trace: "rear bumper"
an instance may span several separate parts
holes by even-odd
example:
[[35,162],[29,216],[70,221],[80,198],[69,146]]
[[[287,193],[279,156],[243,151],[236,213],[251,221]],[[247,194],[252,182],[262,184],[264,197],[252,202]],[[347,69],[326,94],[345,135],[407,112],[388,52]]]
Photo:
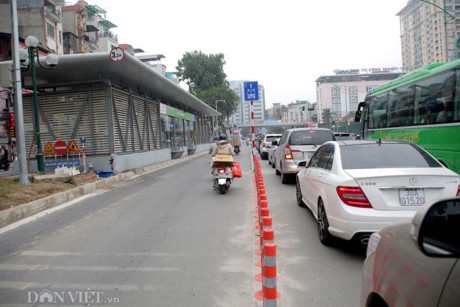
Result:
[[355,237],[355,238],[360,237],[361,234],[368,234],[379,231],[384,227],[394,224],[396,222],[411,220],[417,211],[382,211],[371,209],[350,207],[341,203],[342,209],[337,211],[338,215],[332,215],[328,214],[329,227],[329,231],[332,235],[346,240],[350,240]]
[[298,168],[296,163],[290,160],[286,160],[283,162],[282,169],[283,173],[288,174],[295,174],[301,170],[302,169]]

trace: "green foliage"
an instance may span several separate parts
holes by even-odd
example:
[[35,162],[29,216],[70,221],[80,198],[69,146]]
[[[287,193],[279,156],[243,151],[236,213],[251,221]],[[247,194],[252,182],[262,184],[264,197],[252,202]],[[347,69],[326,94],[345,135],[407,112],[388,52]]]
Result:
[[183,55],[182,59],[178,61],[178,66],[176,67],[177,73],[176,73],[180,81],[185,81],[189,87],[190,93],[195,94],[197,90],[208,90],[212,88],[226,84],[226,75],[223,70],[225,62],[223,53],[212,55],[213,54],[208,55],[204,54],[200,51],[194,51],[192,52],[187,52]]
[[239,97],[229,88],[223,68],[225,64],[224,56],[222,53],[216,54],[205,54],[200,51],[195,51],[191,52],[186,52],[178,63],[176,75],[180,81],[185,81],[189,87],[189,91],[198,98],[213,108],[216,108],[216,101],[218,101],[217,110],[227,117],[234,113],[238,104]]
[[328,124],[332,122],[333,118],[331,112],[331,110],[329,109],[323,109],[322,118],[323,123]]
[[225,116],[229,116],[234,113],[237,107],[239,98],[227,85],[223,85],[206,90],[198,90],[196,94],[197,97],[209,105],[213,108],[216,108],[216,100],[217,102],[217,110]]

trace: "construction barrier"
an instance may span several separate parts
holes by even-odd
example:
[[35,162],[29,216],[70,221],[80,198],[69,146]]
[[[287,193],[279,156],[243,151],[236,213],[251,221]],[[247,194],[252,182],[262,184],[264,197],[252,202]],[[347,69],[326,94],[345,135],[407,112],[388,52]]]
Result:
[[277,290],[276,257],[276,246],[274,242],[274,231],[268,206],[268,202],[261,169],[260,163],[253,152],[251,163],[253,167],[254,179],[254,199],[256,206],[254,211],[257,224],[253,227],[256,231],[255,235],[261,237],[255,242],[259,248],[254,252],[261,257],[254,265],[261,267],[261,273],[254,276],[254,279],[262,283],[262,288],[255,293],[255,297],[263,302],[263,307],[279,307],[278,300],[282,295]]

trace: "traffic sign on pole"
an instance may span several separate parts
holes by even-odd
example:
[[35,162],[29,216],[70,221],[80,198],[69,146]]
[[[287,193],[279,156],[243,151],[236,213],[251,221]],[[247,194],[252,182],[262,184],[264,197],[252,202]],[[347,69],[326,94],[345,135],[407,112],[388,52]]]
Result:
[[67,153],[79,153],[80,151],[74,140],[71,140],[71,141],[68,146],[67,151]]
[[251,82],[244,82],[244,100],[246,101],[250,101],[259,100],[258,86],[258,82],[257,81],[253,81]]
[[67,153],[67,145],[65,141],[59,140],[55,142],[54,149],[55,153],[59,155],[63,155]]

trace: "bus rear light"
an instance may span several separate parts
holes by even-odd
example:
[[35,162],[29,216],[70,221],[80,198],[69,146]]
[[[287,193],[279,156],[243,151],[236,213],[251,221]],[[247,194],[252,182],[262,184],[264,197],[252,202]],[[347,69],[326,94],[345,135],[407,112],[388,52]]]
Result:
[[336,189],[339,197],[345,204],[353,207],[368,208],[372,208],[372,206],[364,193],[360,187],[350,187],[338,186]]

